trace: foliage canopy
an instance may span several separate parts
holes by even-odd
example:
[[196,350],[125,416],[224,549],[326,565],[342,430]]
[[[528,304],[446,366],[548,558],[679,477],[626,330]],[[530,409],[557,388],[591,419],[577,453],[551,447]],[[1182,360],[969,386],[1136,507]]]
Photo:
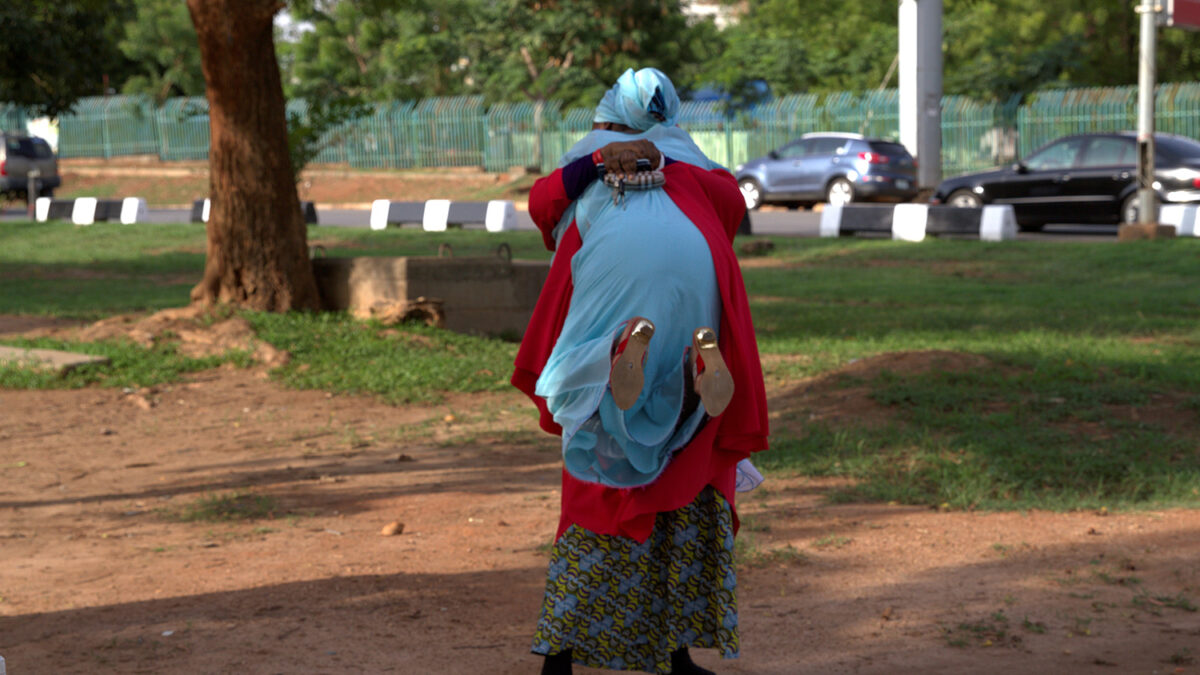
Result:
[[[669,72],[683,93],[714,85],[736,96],[763,82],[776,94],[862,90],[896,85],[895,61],[898,36],[896,0],[862,0],[854,4],[827,0],[753,0],[724,3],[737,18],[720,31],[711,20],[689,17],[678,0],[288,0],[289,30],[278,32],[277,43],[285,90],[288,98],[370,101],[412,100],[431,96],[482,95],[490,102],[561,100],[565,106],[592,104],[626,67],[654,66]],[[31,105],[36,112],[61,113],[78,97],[103,94],[105,79],[112,90],[155,96],[200,95],[203,85],[194,33],[181,3],[174,0],[31,0],[0,4],[0,101]],[[1131,85],[1137,81],[1138,19],[1129,0],[944,0],[944,92],[996,100],[1056,87]],[[1158,74],[1160,82],[1193,80],[1200,64],[1200,34],[1165,28],[1159,33]]]

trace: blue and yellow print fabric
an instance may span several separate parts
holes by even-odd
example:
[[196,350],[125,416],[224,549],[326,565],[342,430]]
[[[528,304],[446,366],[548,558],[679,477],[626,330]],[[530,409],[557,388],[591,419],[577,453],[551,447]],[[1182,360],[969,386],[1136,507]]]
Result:
[[691,504],[672,512],[658,514],[653,534],[643,543],[624,537],[595,534],[577,525],[571,526],[558,540],[551,556],[546,591],[532,650],[536,654],[555,654],[571,648],[573,662],[595,668],[658,673],[670,673],[670,653],[682,647],[717,648],[725,659],[738,657],[736,578],[733,562],[734,539],[730,506],[709,486]]

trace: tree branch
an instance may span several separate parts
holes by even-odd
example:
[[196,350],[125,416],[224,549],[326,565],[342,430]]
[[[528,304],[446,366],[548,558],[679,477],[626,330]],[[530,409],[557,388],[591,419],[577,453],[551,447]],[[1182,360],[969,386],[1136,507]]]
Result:
[[347,35],[346,40],[349,46],[359,68],[360,73],[365,75],[368,71],[368,64],[358,48],[356,39],[354,35]]
[[536,81],[539,75],[533,63],[532,58],[527,47],[521,45],[520,52],[527,67],[527,69],[530,74],[532,79]]

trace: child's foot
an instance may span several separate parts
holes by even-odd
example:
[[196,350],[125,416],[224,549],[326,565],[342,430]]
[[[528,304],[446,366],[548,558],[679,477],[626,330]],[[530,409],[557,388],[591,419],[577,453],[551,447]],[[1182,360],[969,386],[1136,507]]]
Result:
[[614,401],[619,409],[627,410],[635,404],[642,391],[644,383],[643,367],[649,342],[655,330],[654,324],[650,320],[643,317],[634,317],[628,323],[622,334],[614,353],[610,377],[610,385]]
[[715,331],[707,327],[700,327],[694,332],[691,352],[693,383],[707,414],[713,418],[722,414],[732,399],[734,391],[734,383],[727,366],[720,352]]

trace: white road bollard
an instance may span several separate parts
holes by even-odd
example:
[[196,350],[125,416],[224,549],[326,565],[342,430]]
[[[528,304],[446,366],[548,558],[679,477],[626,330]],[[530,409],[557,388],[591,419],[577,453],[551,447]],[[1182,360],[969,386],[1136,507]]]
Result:
[[47,222],[51,203],[51,198],[47,197],[37,197],[35,203],[35,218],[37,222]]
[[920,242],[924,240],[926,235],[926,226],[928,218],[928,204],[909,204],[896,204],[893,212],[892,231],[892,239],[914,242]]
[[120,214],[120,222],[123,224],[132,224],[143,221],[146,217],[147,213],[147,207],[146,200],[142,198],[133,197],[123,198]]
[[840,205],[826,205],[822,211],[819,228],[819,235],[822,237],[838,237],[840,233],[840,227],[843,207]]
[[517,219],[515,207],[512,201],[506,200],[492,200],[488,202],[485,220],[485,229],[489,232],[497,232],[510,231],[516,229]]
[[432,199],[425,202],[422,224],[423,230],[427,232],[444,232],[447,228],[450,205],[450,200],[442,199]]
[[1170,225],[1176,228],[1176,237],[1200,237],[1200,229],[1197,225],[1197,219],[1200,212],[1200,206],[1193,204],[1163,204],[1160,209],[1158,222],[1163,225]]
[[94,223],[97,204],[97,198],[91,197],[83,197],[75,199],[73,206],[71,219],[74,224],[78,226],[89,226]]
[[1006,241],[1016,239],[1018,228],[1015,218],[1015,214],[1012,205],[988,205],[983,207],[980,224],[980,239],[986,241]]
[[372,203],[369,221],[369,225],[371,230],[379,231],[387,229],[391,201],[386,199],[376,199]]

